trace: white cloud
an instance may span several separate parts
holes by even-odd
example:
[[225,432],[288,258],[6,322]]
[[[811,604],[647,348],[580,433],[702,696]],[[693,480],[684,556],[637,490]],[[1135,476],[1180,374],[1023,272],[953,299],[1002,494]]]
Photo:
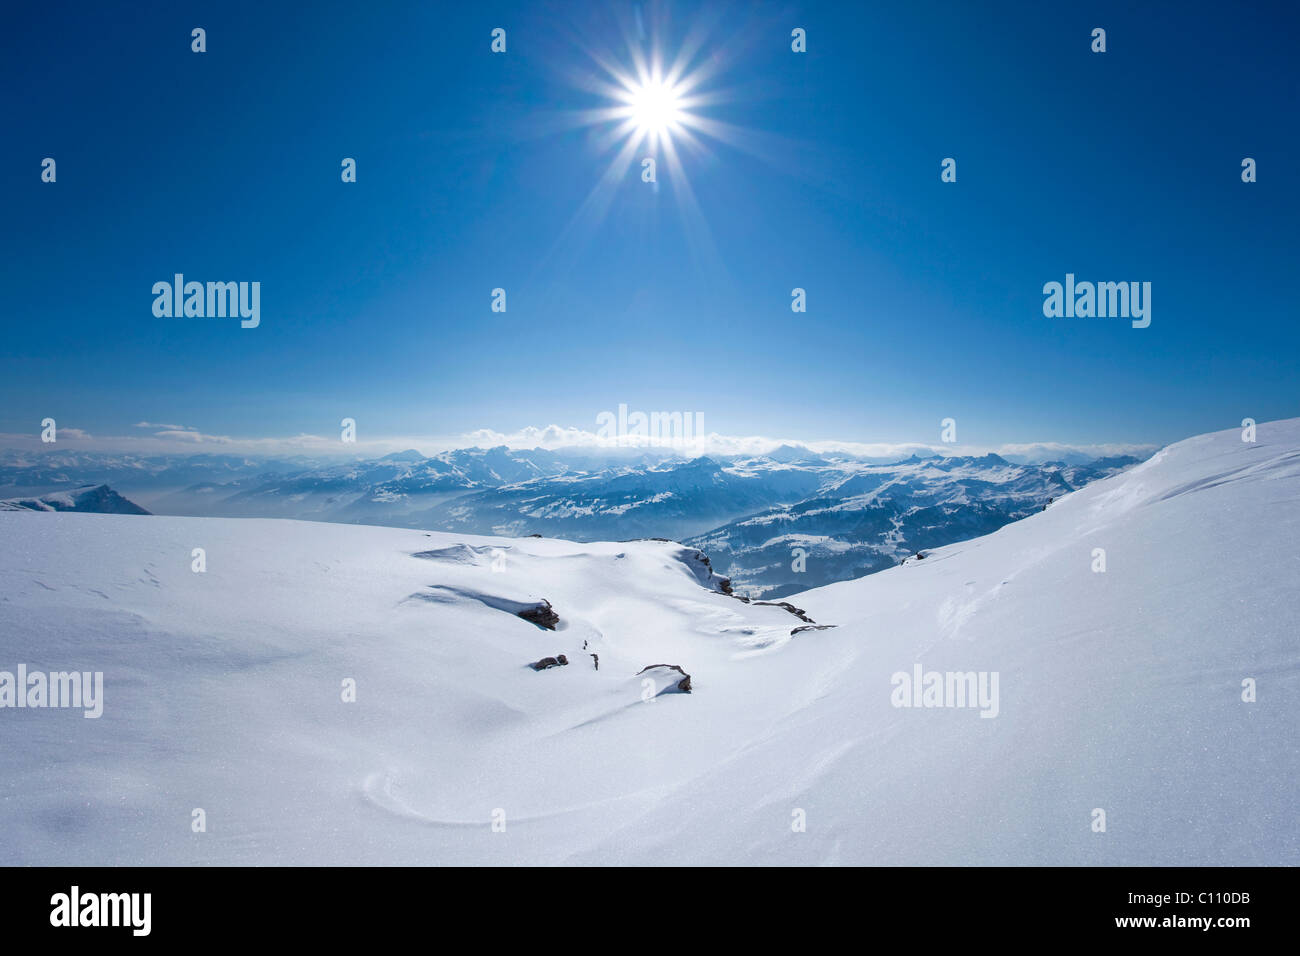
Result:
[[164,424],[142,421],[134,424],[132,427],[146,429],[157,429],[167,431],[198,431],[198,429],[189,426],[173,424]]
[[1031,461],[1045,461],[1078,456],[1095,457],[1129,454],[1148,454],[1158,446],[1150,444],[1073,444],[1052,442],[1011,443],[996,445],[953,445],[918,442],[861,442],[826,440],[817,441],[759,436],[735,436],[710,433],[688,442],[661,446],[642,436],[625,436],[622,442],[588,430],[550,425],[542,428],[532,426],[509,433],[484,428],[464,435],[452,447],[505,445],[517,449],[540,447],[549,449],[574,448],[660,448],[668,452],[686,455],[764,455],[783,445],[802,447],[816,453],[893,461],[912,456],[980,456],[990,453]]
[[[394,436],[342,444],[337,434],[325,436],[307,434],[279,437],[246,438],[206,433],[193,426],[140,421],[130,426],[153,433],[95,437],[80,429],[60,427],[57,439],[75,441],[77,450],[148,455],[214,453],[272,457],[304,454],[324,458],[370,458],[413,448],[426,455],[459,448],[507,446],[513,449],[643,449],[690,457],[701,455],[764,455],[783,445],[801,446],[815,453],[888,461],[919,455],[982,455],[991,452],[1022,462],[1129,454],[1145,455],[1157,446],[1113,443],[1085,444],[1033,442],[992,445],[947,445],[919,442],[802,441],[798,439],[708,433],[686,443],[657,444],[644,437],[626,436],[622,442],[591,430],[557,425],[530,426],[509,433],[485,428],[450,436]],[[0,434],[0,447],[56,449],[56,445],[42,445],[37,434]]]

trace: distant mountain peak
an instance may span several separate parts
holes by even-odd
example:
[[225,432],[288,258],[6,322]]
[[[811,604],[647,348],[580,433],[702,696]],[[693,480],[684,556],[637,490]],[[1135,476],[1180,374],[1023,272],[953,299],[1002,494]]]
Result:
[[684,467],[706,469],[716,469],[720,467],[720,463],[712,457],[706,455],[702,455],[686,462]]
[[0,500],[0,511],[70,512],[116,514],[149,515],[147,511],[116,492],[106,484],[83,486],[65,491],[58,491],[36,496]]
[[787,464],[801,462],[823,461],[822,457],[804,446],[787,443],[783,444],[762,456],[772,461]]

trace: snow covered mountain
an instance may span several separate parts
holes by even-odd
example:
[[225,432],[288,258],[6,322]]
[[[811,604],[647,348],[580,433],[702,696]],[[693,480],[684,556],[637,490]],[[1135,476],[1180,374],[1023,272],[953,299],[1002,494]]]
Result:
[[36,496],[0,499],[0,511],[49,511],[147,515],[147,511],[105,485],[79,487],[68,491],[59,491]]
[[[1256,444],[1231,431],[1187,440],[984,537],[936,549],[878,574],[791,596],[791,608],[737,600],[692,548],[666,542],[572,543],[291,521],[6,512],[0,518],[0,790],[0,857],[14,864],[478,863],[727,864],[1300,864],[1297,800],[1300,646],[1295,637],[1300,546],[1300,420],[1260,425]],[[101,717],[86,720],[79,708],[13,707],[18,670],[102,673]]]
[[160,488],[167,489],[179,488],[195,483],[221,484],[263,475],[286,474],[321,466],[320,462],[300,457],[268,458],[203,454],[147,456],[61,450],[28,450],[0,449],[0,489],[107,483],[127,491],[128,495]]
[[765,461],[766,467],[737,467],[705,456],[688,461],[671,461],[648,467],[606,469],[595,473],[570,473],[492,488],[462,496],[410,517],[419,526],[459,532],[519,535],[534,533],[580,540],[624,539],[640,537],[682,538],[814,491],[827,479],[821,468],[792,468]]
[[[673,458],[667,452],[601,455],[589,449],[560,452],[500,448],[456,450],[427,458],[414,449],[367,461],[296,463],[300,467],[260,471],[254,459],[210,458],[202,465],[171,459],[121,459],[61,454],[0,463],[0,479],[15,484],[115,475],[127,482],[125,493],[160,514],[243,517],[288,517],[518,537],[535,534],[581,541],[671,538],[705,550],[745,594],[768,599],[881,570],[920,550],[983,534],[1044,507],[1047,501],[1136,462],[1135,458],[1102,459],[1083,464],[1013,464],[997,456],[913,458],[886,464],[845,457],[827,457],[796,446],[782,446],[763,456]],[[211,479],[194,481],[208,467]]]
[[830,471],[824,484],[805,499],[771,508],[684,540],[710,554],[716,567],[731,578],[738,591],[765,598],[779,598],[818,585],[856,578],[894,565],[919,551],[982,535],[1046,507],[1048,502],[1136,462],[1131,458],[1103,460],[1087,465],[1016,465],[992,454],[977,458],[914,458],[891,465],[862,465]]
[[519,453],[500,447],[461,449],[426,458],[413,449],[370,460],[327,461],[316,459],[200,455],[147,457],[74,452],[0,452],[0,486],[19,490],[91,483],[111,483],[129,497],[146,502],[154,512],[214,516],[319,518],[325,520],[405,524],[403,516],[414,509],[427,508],[451,494],[564,472],[570,465],[540,449]]
[[[438,503],[476,489],[499,486],[566,471],[566,465],[544,451],[513,452],[503,447],[488,449],[463,449],[426,458],[413,451],[386,456],[377,460],[331,464],[283,475],[266,475],[232,484],[204,486],[209,499],[202,504],[201,514],[252,517],[291,517],[359,523],[377,523],[416,528],[421,523],[414,516]],[[175,496],[183,511],[186,501],[197,489],[191,486]]]

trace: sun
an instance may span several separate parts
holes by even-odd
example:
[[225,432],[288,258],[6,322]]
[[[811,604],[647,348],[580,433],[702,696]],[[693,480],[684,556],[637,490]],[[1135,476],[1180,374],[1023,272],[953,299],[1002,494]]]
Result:
[[661,38],[667,25],[645,23],[638,13],[635,23],[624,23],[621,30],[627,49],[620,54],[604,37],[580,42],[584,56],[562,72],[568,82],[591,102],[577,109],[558,111],[547,120],[556,132],[585,128],[587,145],[595,156],[608,156],[608,162],[588,194],[561,233],[548,257],[562,248],[573,251],[590,241],[619,198],[630,199],[641,189],[649,203],[668,198],[677,206],[685,238],[694,259],[721,268],[717,250],[687,170],[691,160],[704,161],[716,169],[715,144],[759,156],[765,142],[751,131],[714,114],[743,99],[743,91],[720,84],[730,62],[725,41],[716,47],[711,41],[711,22],[684,25],[671,56]]
[[660,137],[677,130],[683,118],[683,102],[681,94],[676,86],[660,78],[648,78],[634,84],[625,92],[629,111],[628,115],[639,133]]

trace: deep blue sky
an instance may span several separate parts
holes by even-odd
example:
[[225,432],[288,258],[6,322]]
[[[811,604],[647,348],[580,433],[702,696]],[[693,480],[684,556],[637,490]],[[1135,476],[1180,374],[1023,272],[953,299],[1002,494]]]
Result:
[[[957,418],[962,441],[1166,441],[1237,424],[1297,415],[1297,78],[1293,5],[1016,3],[676,4],[659,9],[669,59],[690,31],[707,29],[701,52],[719,71],[703,88],[728,94],[701,114],[745,129],[744,149],[713,140],[683,162],[714,252],[703,252],[679,211],[682,191],[661,161],[657,191],[641,182],[639,162],[608,193],[608,214],[590,229],[565,230],[612,160],[590,129],[563,127],[557,116],[606,103],[571,82],[597,70],[589,49],[631,66],[613,9],[635,25],[634,4],[314,3],[169,3],[20,5],[8,12],[0,52],[3,355],[0,359],[0,433],[34,433],[45,415],[96,434],[127,434],[140,419],[247,437],[336,433],[340,417],[356,417],[365,436],[450,434],[555,423],[594,429],[597,412],[618,407],[704,412],[709,431],[813,439],[936,441],[941,417]],[[1041,286],[1070,270],[1082,279],[1151,281],[1154,321],[1142,331],[1119,319],[1044,319]],[[155,319],[151,285],[180,271],[193,280],[260,280],[262,326],[243,331],[236,320]],[[789,311],[792,287],[808,289],[808,314]],[[958,183],[940,183],[940,159],[958,159]],[[1108,53],[1089,52],[1092,27],[1107,28]],[[340,183],[342,157],[358,159],[358,183]],[[1240,182],[1242,157],[1258,160],[1259,183]],[[809,53],[790,52],[792,27],[807,29]],[[207,29],[208,53],[189,52],[193,26]],[[508,30],[508,53],[489,52],[491,29]],[[490,290],[507,288],[509,312],[490,312]],[[58,160],[58,183],[39,181],[44,156]]]

